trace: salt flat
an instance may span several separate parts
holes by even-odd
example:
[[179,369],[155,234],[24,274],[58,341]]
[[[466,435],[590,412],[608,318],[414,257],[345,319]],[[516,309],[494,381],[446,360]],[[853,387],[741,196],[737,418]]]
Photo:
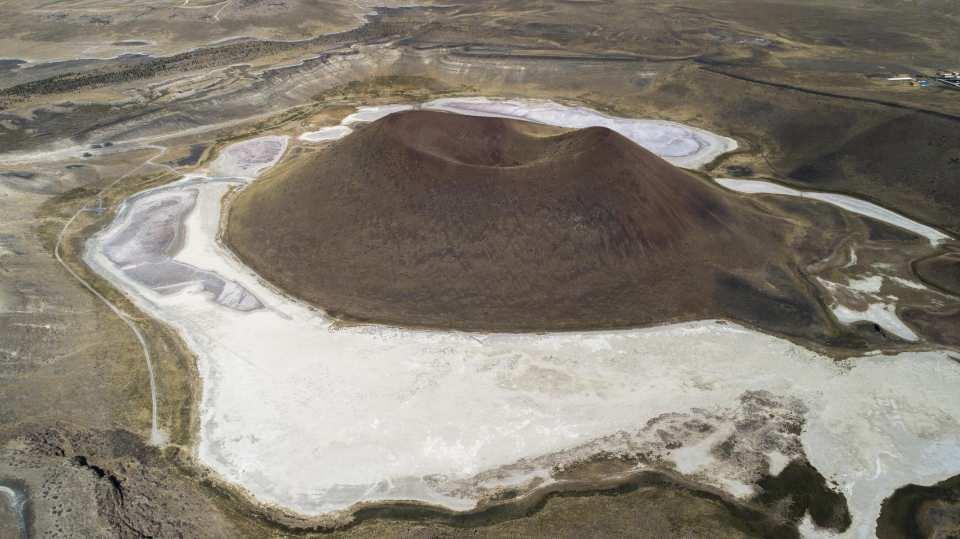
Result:
[[872,203],[846,195],[831,193],[798,190],[771,182],[757,180],[727,179],[720,178],[716,180],[720,185],[735,191],[754,194],[774,194],[800,197],[823,201],[848,211],[862,215],[908,230],[928,239],[931,244],[935,246],[952,238],[938,230],[913,220],[907,217]]
[[270,136],[253,139],[231,145],[224,149],[214,162],[210,166],[210,174],[217,177],[244,177],[249,178],[256,177],[259,173],[275,164],[282,156],[286,148],[287,142],[286,137],[278,136]]
[[352,129],[345,125],[338,125],[340,126],[325,127],[318,130],[301,134],[298,138],[300,140],[310,142],[320,142],[334,140],[341,138],[351,133]]
[[405,104],[390,104],[392,105],[368,106],[363,106],[357,107],[357,112],[350,114],[341,121],[341,125],[348,126],[357,123],[373,122],[390,114],[413,109],[415,105]]
[[589,108],[580,106],[573,107],[545,100],[515,99],[493,99],[482,97],[466,97],[462,98],[444,98],[418,104],[395,104],[376,106],[360,106],[357,111],[344,118],[339,126],[304,134],[304,140],[334,140],[347,135],[351,131],[341,129],[359,123],[372,122],[393,113],[420,108],[476,116],[489,116],[526,121],[565,128],[605,127],[615,131],[666,160],[677,166],[694,169],[700,168],[714,160],[718,156],[738,148],[735,140],[687,125],[666,121],[624,118],[610,116]]
[[475,98],[443,98],[424,103],[421,108],[471,115],[504,117],[567,128],[607,127],[677,166],[693,169],[701,168],[719,156],[737,148],[737,142],[732,139],[690,126],[669,121],[637,119],[610,116],[589,108],[580,106],[568,106],[545,100],[524,100],[520,99],[500,100],[479,97]]
[[[262,501],[312,515],[343,511],[358,503],[385,500],[417,500],[465,510],[503,486],[526,488],[554,480],[551,470],[600,451],[625,454],[648,442],[646,424],[672,413],[702,417],[717,430],[732,429],[744,400],[758,394],[779,403],[769,417],[794,414],[805,424],[791,459],[803,454],[847,495],[854,520],[849,536],[871,536],[882,499],[904,483],[930,484],[949,474],[960,457],[960,399],[955,398],[960,369],[944,352],[912,352],[836,362],[792,343],[729,323],[706,321],[635,330],[533,334],[487,334],[416,330],[379,326],[337,327],[325,314],[279,294],[239,262],[218,241],[222,196],[250,180],[198,176],[151,191],[153,208],[164,208],[163,199],[178,200],[186,190],[196,197],[190,212],[175,212],[182,220],[183,242],[160,253],[143,253],[142,247],[160,243],[140,243],[134,251],[146,258],[160,256],[235,283],[258,299],[264,307],[246,312],[218,302],[199,283],[162,293],[134,279],[110,257],[106,246],[122,219],[89,240],[84,260],[152,315],[174,326],[197,356],[203,387],[197,455],[204,464]],[[712,450],[723,438],[689,437],[676,449],[661,449],[662,461],[745,497],[761,468],[783,466],[780,448],[757,447],[759,468],[732,467]],[[240,160],[215,170],[251,170],[242,156],[258,155],[257,162],[275,162],[279,154],[224,151]],[[135,206],[149,200],[141,196],[127,202]],[[283,144],[267,144],[282,153]]]
[[[848,325],[858,322],[871,322],[878,325],[886,331],[904,340],[914,342],[919,340],[918,335],[903,322],[896,313],[897,300],[895,296],[881,296],[879,292],[884,280],[884,276],[873,276],[851,282],[846,285],[829,281],[817,276],[816,281],[827,292],[827,296],[832,296],[831,311],[840,323]],[[864,304],[862,308],[845,305],[838,297],[851,297],[856,299],[858,303]],[[909,286],[916,286],[911,281],[901,280]]]

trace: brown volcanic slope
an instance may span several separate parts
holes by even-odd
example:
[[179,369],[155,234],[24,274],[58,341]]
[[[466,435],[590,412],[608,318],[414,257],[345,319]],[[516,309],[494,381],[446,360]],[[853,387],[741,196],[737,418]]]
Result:
[[414,111],[391,115],[326,148],[293,160],[239,194],[230,212],[226,238],[241,258],[269,280],[335,315],[358,320],[478,330],[536,330],[633,326],[682,319],[728,316],[784,333],[833,340],[827,319],[798,277],[784,241],[792,224],[757,211],[751,203],[676,168],[611,130],[595,127],[548,137],[530,132],[529,124],[500,119],[469,117],[437,112]]

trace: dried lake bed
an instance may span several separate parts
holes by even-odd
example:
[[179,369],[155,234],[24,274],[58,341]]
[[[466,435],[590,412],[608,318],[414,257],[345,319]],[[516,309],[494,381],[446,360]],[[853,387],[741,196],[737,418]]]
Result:
[[[219,241],[223,197],[281,159],[287,143],[283,137],[262,137],[228,147],[207,171],[129,198],[108,227],[88,242],[84,260],[151,315],[175,327],[196,355],[203,384],[197,454],[202,463],[259,500],[309,515],[336,513],[365,502],[415,500],[465,510],[509,487],[527,491],[563,479],[554,472],[600,453],[654,452],[662,463],[741,497],[750,497],[761,474],[775,474],[792,459],[806,458],[847,497],[853,517],[851,536],[871,536],[882,500],[904,483],[930,484],[952,474],[960,456],[960,366],[945,351],[907,352],[834,361],[795,344],[731,323],[713,320],[634,330],[529,334],[488,334],[416,330],[371,325],[341,327],[323,313],[280,294],[237,260]],[[736,146],[733,140],[679,125],[614,118],[583,108],[540,102],[467,99],[433,101],[422,106],[454,112],[511,117],[566,127],[609,126],[680,166],[697,168]],[[651,425],[669,424],[674,418],[695,419],[702,428],[675,428],[675,443],[663,445]],[[343,126],[375,119],[405,106],[363,108],[343,121]],[[733,461],[716,447],[735,437],[750,459]],[[341,128],[304,141],[331,140],[350,131]],[[767,426],[744,432],[743,418],[760,419]]]
[[579,129],[590,127],[604,127],[613,130],[676,166],[693,169],[701,168],[723,154],[735,150],[738,146],[736,140],[690,126],[668,121],[626,118],[611,116],[583,106],[570,106],[545,100],[511,99],[492,99],[480,97],[442,98],[419,104],[401,104],[374,106],[362,106],[342,120],[340,126],[328,127],[301,135],[301,140],[318,142],[338,139],[349,134],[351,124],[375,121],[392,113],[415,109],[442,111],[466,115],[494,117],[518,120],[564,128]]

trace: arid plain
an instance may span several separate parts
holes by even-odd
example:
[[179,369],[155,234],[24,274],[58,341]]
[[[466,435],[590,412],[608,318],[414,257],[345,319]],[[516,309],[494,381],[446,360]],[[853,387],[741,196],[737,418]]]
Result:
[[887,77],[956,68],[960,12],[953,2],[717,2],[535,1],[435,3],[188,1],[164,3],[106,2],[0,3],[0,192],[0,535],[42,537],[423,536],[948,537],[960,528],[960,242],[960,91],[890,82]]

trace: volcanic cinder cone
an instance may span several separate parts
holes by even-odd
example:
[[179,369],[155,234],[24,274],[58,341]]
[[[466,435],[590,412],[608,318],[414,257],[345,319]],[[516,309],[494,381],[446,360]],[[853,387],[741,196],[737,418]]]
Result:
[[[752,286],[749,275],[785,275],[787,294],[793,286],[782,245],[787,224],[758,212],[749,202],[675,167],[611,130],[596,127],[548,136],[521,122],[421,111],[393,114],[326,148],[293,160],[239,194],[230,213],[226,238],[239,256],[259,273],[292,294],[345,318],[394,324],[481,330],[537,330],[635,326],[674,320],[722,316],[751,318],[737,313],[737,295],[743,289],[772,301],[762,316],[775,318],[783,299],[766,295],[762,285]],[[805,325],[818,318],[815,307],[793,296],[784,305],[803,314],[785,313],[790,324]]]

